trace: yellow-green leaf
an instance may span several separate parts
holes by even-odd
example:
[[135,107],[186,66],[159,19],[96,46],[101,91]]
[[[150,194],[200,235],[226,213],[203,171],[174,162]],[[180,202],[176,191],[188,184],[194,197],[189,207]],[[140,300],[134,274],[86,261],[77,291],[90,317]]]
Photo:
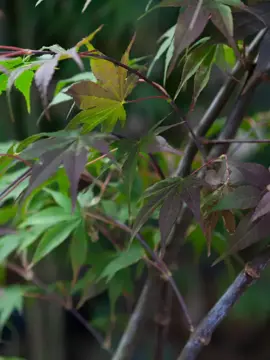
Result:
[[31,70],[25,70],[20,76],[16,78],[15,83],[15,87],[22,93],[24,97],[26,102],[27,108],[28,113],[30,113],[30,93],[32,82],[34,78],[34,72]]

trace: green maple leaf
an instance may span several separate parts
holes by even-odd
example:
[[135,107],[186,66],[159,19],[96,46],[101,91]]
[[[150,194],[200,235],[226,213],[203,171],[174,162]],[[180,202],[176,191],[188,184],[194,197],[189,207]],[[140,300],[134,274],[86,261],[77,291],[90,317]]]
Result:
[[[91,69],[98,83],[91,81],[83,81],[75,84],[68,89],[67,93],[73,97],[78,107],[83,111],[73,118],[68,126],[69,128],[73,128],[81,124],[83,125],[83,133],[88,132],[98,125],[102,123],[106,131],[111,131],[119,119],[124,124],[126,117],[126,112],[124,108],[125,100],[135,86],[138,78],[133,74],[129,75],[127,69],[117,66],[108,60],[92,57],[90,61]],[[133,38],[121,59],[121,64],[128,65],[130,50],[134,40]],[[97,55],[104,56],[100,52],[96,51],[90,43],[86,44],[89,51]]]

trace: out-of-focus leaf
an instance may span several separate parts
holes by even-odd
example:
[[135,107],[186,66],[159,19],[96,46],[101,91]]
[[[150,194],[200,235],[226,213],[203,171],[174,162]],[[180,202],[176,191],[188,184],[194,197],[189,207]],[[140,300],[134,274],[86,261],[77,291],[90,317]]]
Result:
[[82,13],[85,12],[85,11],[90,4],[92,0],[86,0],[86,1],[83,7],[82,12]]
[[1,225],[6,223],[10,220],[14,218],[17,212],[17,206],[13,203],[12,205],[8,207],[6,206],[1,208],[0,211],[0,223]]
[[21,238],[20,244],[18,250],[19,253],[23,251],[29,247],[35,242],[36,242],[43,233],[48,230],[48,227],[45,225],[40,225],[40,224],[35,227],[33,227],[26,229],[20,230]]
[[60,191],[56,191],[46,188],[45,187],[44,191],[51,195],[55,202],[64,209],[66,213],[70,213],[71,211],[71,202],[70,198],[61,192]]
[[115,310],[117,299],[122,295],[124,291],[128,293],[128,290],[132,289],[133,285],[132,280],[130,274],[130,270],[129,268],[125,268],[125,269],[118,271],[115,275],[110,281],[108,285],[108,289],[110,302],[111,314],[112,317],[115,317]]
[[34,72],[31,70],[25,70],[21,75],[16,78],[15,83],[15,87],[22,93],[25,98],[26,103],[28,112],[29,114],[31,109],[30,104],[30,93],[32,82],[34,78]]
[[14,251],[17,249],[22,239],[22,235],[20,233],[16,233],[14,234],[10,234],[0,237],[0,264]]
[[165,249],[166,243],[166,241],[179,215],[181,209],[182,201],[182,195],[179,191],[175,190],[170,191],[168,195],[162,205],[160,210],[159,217],[159,227],[161,235],[161,245],[163,249]]
[[78,226],[75,231],[72,238],[71,244],[69,248],[70,256],[73,269],[73,271],[75,274],[79,271],[80,267],[84,264],[87,256],[88,244],[88,239],[84,221],[82,221]]
[[270,212],[270,192],[268,191],[262,198],[258,204],[252,217],[251,221],[256,221],[256,220]]
[[9,234],[13,234],[16,233],[16,230],[12,228],[5,226],[0,226],[0,236]]
[[145,253],[142,247],[136,242],[134,242],[128,249],[118,253],[113,260],[106,265],[103,271],[100,276],[100,279],[105,278],[109,281],[112,279],[117,272],[128,267],[133,264],[137,263],[145,254]]
[[1,289],[0,304],[0,328],[3,329],[3,328],[9,319],[12,313],[16,310],[20,313],[21,313],[23,304],[23,298],[25,290],[23,287],[15,286],[5,287],[2,291]]
[[33,258],[32,263],[34,264],[38,262],[52,251],[67,239],[69,235],[73,232],[78,225],[81,219],[76,218],[75,220],[68,222],[62,222],[50,228],[43,236],[37,248]]
[[97,33],[102,29],[103,25],[100,26],[86,37],[81,40],[76,44],[76,48],[78,49],[82,46],[84,45],[87,46],[94,38]]
[[242,177],[242,182],[252,185],[261,189],[265,189],[268,184],[270,184],[270,172],[263,166],[259,164],[255,163],[248,163],[232,161],[229,161],[229,167],[235,168],[241,173]]
[[127,158],[123,166],[124,186],[128,200],[129,205],[130,203],[130,196],[135,176],[136,172],[138,158],[139,152],[137,146],[134,146],[129,153]]
[[37,6],[43,2],[45,0],[38,0],[35,5],[36,6]]
[[6,74],[1,74],[0,77],[0,96],[5,90],[6,92],[8,81],[8,75]]
[[72,209],[74,210],[76,204],[78,185],[81,174],[84,170],[87,162],[88,156],[88,150],[84,147],[77,144],[68,150],[64,154],[63,160],[63,164],[70,182],[70,190],[72,202]]
[[224,196],[213,209],[214,210],[220,210],[241,209],[247,209],[255,207],[258,203],[260,199],[261,195],[261,191],[257,188],[253,186],[242,186],[238,187]]

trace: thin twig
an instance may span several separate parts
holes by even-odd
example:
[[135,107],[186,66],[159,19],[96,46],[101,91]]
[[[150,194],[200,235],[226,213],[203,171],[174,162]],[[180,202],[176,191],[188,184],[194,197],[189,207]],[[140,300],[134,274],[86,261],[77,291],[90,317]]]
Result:
[[151,153],[149,153],[149,156],[153,165],[153,166],[155,169],[160,178],[164,180],[166,177],[157,160],[155,156]]
[[202,142],[205,144],[232,144],[236,143],[245,144],[270,144],[270,139],[228,139],[218,140],[220,139],[214,140],[206,139],[202,139]]
[[228,314],[230,310],[237,301],[249,287],[257,282],[262,272],[270,262],[270,249],[268,248],[265,252],[246,265],[242,272],[237,277],[224,294],[201,322],[182,351],[177,360],[195,360],[203,347],[209,344],[212,335],[215,329]]

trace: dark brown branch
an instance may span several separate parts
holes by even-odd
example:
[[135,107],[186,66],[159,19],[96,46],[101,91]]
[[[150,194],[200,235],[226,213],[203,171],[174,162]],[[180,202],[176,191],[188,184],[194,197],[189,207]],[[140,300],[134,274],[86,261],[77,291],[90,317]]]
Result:
[[265,252],[246,265],[242,272],[238,276],[232,284],[199,325],[182,351],[177,360],[195,360],[203,347],[209,344],[212,334],[216,328],[227,315],[233,306],[248,288],[251,285],[257,282],[262,272],[269,263],[270,261],[270,249],[268,248]]

